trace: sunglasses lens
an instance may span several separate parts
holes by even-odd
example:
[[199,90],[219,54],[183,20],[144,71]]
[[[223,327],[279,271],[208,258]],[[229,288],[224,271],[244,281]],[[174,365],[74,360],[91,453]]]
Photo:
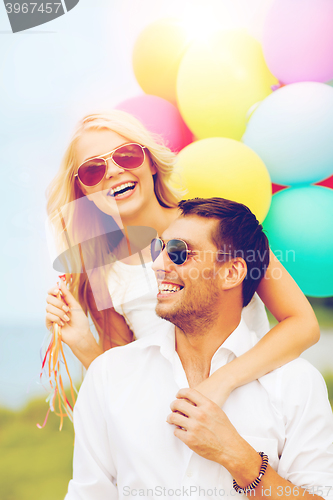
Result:
[[144,152],[141,146],[136,144],[129,144],[119,148],[115,151],[112,157],[113,160],[116,164],[125,169],[134,169],[139,167],[143,164],[144,160]]
[[84,185],[89,186],[94,186],[98,184],[103,178],[105,173],[106,165],[104,160],[100,159],[95,159],[90,161],[89,160],[80,166],[78,170],[78,176],[80,180]]
[[167,244],[167,249],[168,255],[170,259],[173,263],[177,265],[181,265],[185,263],[187,259],[188,254],[187,251],[187,247],[185,243],[181,240],[173,239],[175,240],[169,240]]
[[163,244],[161,240],[157,238],[155,239],[153,239],[151,243],[151,253],[152,261],[155,261],[162,251],[163,248]]

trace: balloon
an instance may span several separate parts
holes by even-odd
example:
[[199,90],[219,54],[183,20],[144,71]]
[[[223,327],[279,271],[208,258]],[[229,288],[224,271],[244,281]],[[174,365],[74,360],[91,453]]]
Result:
[[315,82],[304,82],[288,85],[279,89],[262,102],[252,115],[242,141],[258,153],[264,162],[274,183],[292,185],[302,183],[315,183],[327,177],[333,173],[333,142],[332,138],[333,122],[333,89],[327,85]]
[[135,117],[150,131],[161,136],[164,142],[172,151],[177,152],[193,141],[193,135],[184,122],[177,108],[169,102],[159,97],[150,95],[141,95],[126,100],[117,105],[115,108],[132,114]]
[[268,96],[271,92],[271,86],[278,82],[267,69],[259,42],[242,31],[225,31],[216,33],[207,43],[201,42],[193,43],[189,48],[183,58],[179,68],[177,84],[178,105],[183,118],[196,137],[201,139],[216,136],[222,136],[237,139],[241,138],[245,130],[247,112],[254,104]]
[[226,138],[207,138],[193,143],[182,150],[178,155],[177,163],[180,168],[180,173],[188,190],[187,199],[198,197],[208,198],[213,197],[221,197],[242,203],[248,206],[260,221],[264,219],[269,209],[271,198],[271,184],[268,172],[262,160],[249,148],[240,142]]
[[280,81],[286,84],[304,81],[313,81],[324,82],[333,78],[333,31],[332,27],[333,13],[333,0],[275,0],[268,14],[264,29],[263,42],[264,55],[269,68]]
[[272,183],[272,194],[276,194],[275,193],[287,188],[287,186],[280,185],[278,184]]
[[273,196],[270,210],[263,224],[269,240],[271,249],[295,280],[305,294],[316,297],[325,297],[333,295],[333,231],[332,225],[333,203],[333,191],[325,187],[313,186],[290,188],[279,192]]
[[319,184],[319,185],[327,187],[333,189],[333,175],[331,176],[327,179],[324,180],[317,184]]
[[146,27],[139,36],[134,47],[132,60],[134,73],[139,84],[145,93],[160,96],[176,104],[176,82],[179,64],[189,42],[186,31],[179,20],[175,19],[163,19],[155,22]]

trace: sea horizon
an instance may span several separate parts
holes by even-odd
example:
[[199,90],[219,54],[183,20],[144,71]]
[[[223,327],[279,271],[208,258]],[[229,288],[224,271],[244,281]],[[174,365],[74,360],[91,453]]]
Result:
[[[41,362],[41,348],[43,343],[47,342],[47,337],[51,336],[41,322],[30,322],[25,325],[21,323],[13,324],[4,323],[0,325],[0,407],[16,411],[23,409],[32,399],[49,395],[47,384],[42,385],[40,380]],[[306,351],[301,356],[314,365],[322,374],[333,373],[333,328],[331,329],[321,329],[321,339],[317,344]],[[83,368],[67,346],[64,347],[66,359],[68,363],[71,376],[78,386],[83,379]],[[62,371],[65,375],[65,366]]]

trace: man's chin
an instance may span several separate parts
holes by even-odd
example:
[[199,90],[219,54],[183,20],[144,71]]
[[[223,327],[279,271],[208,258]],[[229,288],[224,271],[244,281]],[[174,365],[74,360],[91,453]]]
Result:
[[172,307],[168,306],[167,305],[162,303],[158,303],[155,309],[156,314],[161,318],[171,322],[173,323],[173,321],[172,321],[175,316],[175,312]]

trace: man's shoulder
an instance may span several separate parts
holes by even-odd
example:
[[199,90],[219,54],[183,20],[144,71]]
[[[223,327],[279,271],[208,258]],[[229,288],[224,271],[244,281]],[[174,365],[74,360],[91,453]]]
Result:
[[155,333],[134,341],[124,346],[115,347],[106,351],[95,359],[91,364],[88,371],[101,372],[108,372],[116,370],[131,370],[135,366],[145,361],[147,352],[157,347],[157,351],[161,345],[166,334],[165,330],[160,332]]
[[312,380],[317,381],[323,377],[318,370],[309,362],[300,357],[289,362],[282,366],[272,371],[266,375],[260,378],[260,382],[274,383],[283,379],[288,379],[294,383],[298,383],[306,378]]
[[298,358],[290,362],[260,378],[259,381],[268,393],[272,402],[280,411],[287,406],[305,406],[315,396],[328,401],[326,384],[321,374],[313,365],[303,358]]

